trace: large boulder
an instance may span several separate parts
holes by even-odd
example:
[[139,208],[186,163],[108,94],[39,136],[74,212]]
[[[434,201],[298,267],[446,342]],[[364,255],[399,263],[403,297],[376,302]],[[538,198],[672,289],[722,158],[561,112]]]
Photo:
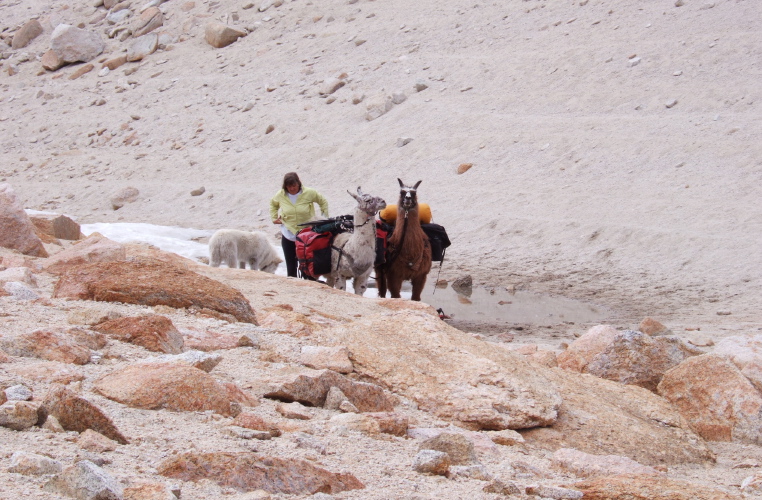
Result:
[[713,354],[721,355],[729,359],[738,367],[741,372],[758,390],[762,391],[762,335],[745,335],[741,336],[732,336],[721,339],[716,345]]
[[87,400],[77,395],[62,385],[54,385],[44,398],[40,412],[43,418],[53,416],[65,430],[80,432],[91,429],[121,444],[127,444],[128,440],[118,429],[108,415],[95,405]]
[[117,318],[95,325],[94,329],[122,342],[126,342],[141,346],[150,351],[172,354],[179,354],[183,352],[183,338],[170,319],[164,316],[156,315],[146,315],[147,316]]
[[124,245],[109,239],[98,233],[94,233],[87,238],[47,259],[44,265],[45,271],[55,274],[61,274],[71,267],[88,263],[122,261],[126,260],[126,251]]
[[421,409],[469,428],[495,430],[528,428],[543,425],[551,425],[557,420],[561,396],[538,368],[520,356],[479,341],[441,321],[435,314],[405,310],[365,317],[351,323],[320,331],[312,335],[324,337],[325,342],[347,347],[351,353],[355,371],[379,381],[392,390],[413,399]]
[[658,387],[658,392],[676,406],[682,415],[703,438],[712,441],[738,441],[757,444],[762,444],[762,395],[731,360],[715,354],[709,354],[689,359],[667,372]]
[[42,242],[36,233],[34,225],[24,210],[14,191],[8,183],[0,183],[0,246],[16,250],[23,254],[38,257],[48,257]]
[[563,448],[556,451],[551,458],[554,466],[580,477],[609,476],[623,474],[648,474],[652,475],[661,473],[652,467],[642,465],[630,458],[614,455],[595,455],[568,448]]
[[628,384],[638,385],[650,390],[655,390],[664,373],[688,357],[698,355],[702,352],[690,347],[675,336],[652,337],[641,332],[632,330],[618,331],[607,325],[600,325],[593,328],[572,343],[566,351],[557,356],[557,362],[560,367]]
[[135,261],[113,262],[85,264],[68,269],[54,287],[53,296],[57,298],[69,298],[146,305],[164,305],[176,308],[194,307],[216,311],[233,316],[237,320],[256,324],[255,314],[246,298],[238,291],[217,281],[194,272],[168,263],[152,259],[141,259]]
[[317,493],[335,494],[339,492],[364,488],[363,484],[350,473],[333,473],[300,459],[263,456],[248,452],[220,452],[204,453],[190,452],[167,459],[158,466],[158,473],[166,477],[188,481],[211,480],[222,486],[233,488],[242,492],[260,490],[275,493],[298,495],[311,495]]
[[105,45],[100,35],[95,32],[89,31],[65,24],[60,24],[54,30],[51,36],[51,49],[64,64],[79,62],[89,62],[103,52]]
[[166,409],[182,411],[200,411],[211,410],[224,415],[230,415],[234,413],[230,403],[239,403],[250,406],[257,405],[255,401],[233,384],[220,382],[206,372],[183,364],[169,363],[146,363],[127,367],[106,375],[95,382],[94,390],[103,396],[131,407],[146,409]]
[[62,473],[54,477],[42,487],[45,491],[80,500],[121,500],[123,496],[123,488],[117,480],[96,464],[87,460],[82,460],[64,469]]

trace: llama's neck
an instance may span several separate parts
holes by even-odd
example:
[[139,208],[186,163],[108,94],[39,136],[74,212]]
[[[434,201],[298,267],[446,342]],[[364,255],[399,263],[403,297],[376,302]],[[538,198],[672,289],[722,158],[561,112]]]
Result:
[[363,210],[359,208],[356,208],[354,214],[354,233],[364,235],[371,233],[375,236],[375,225],[369,222],[370,216]]
[[398,210],[397,219],[393,235],[401,239],[403,231],[407,234],[420,232],[422,232],[420,225],[418,206],[417,205],[407,211],[402,208],[400,203],[400,207]]

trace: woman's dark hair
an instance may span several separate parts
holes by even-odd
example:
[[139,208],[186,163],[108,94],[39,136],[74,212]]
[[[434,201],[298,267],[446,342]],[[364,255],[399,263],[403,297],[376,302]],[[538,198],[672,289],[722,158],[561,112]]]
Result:
[[296,172],[288,172],[284,177],[282,189],[287,192],[287,187],[291,185],[297,184],[301,191],[302,184]]

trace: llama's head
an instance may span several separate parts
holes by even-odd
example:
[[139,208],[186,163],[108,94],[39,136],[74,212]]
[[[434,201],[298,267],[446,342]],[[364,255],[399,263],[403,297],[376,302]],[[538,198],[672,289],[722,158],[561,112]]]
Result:
[[400,186],[400,196],[398,205],[402,209],[407,211],[417,207],[417,187],[423,182],[419,180],[414,186],[406,186],[401,179],[397,178]]
[[382,198],[363,193],[360,186],[358,186],[356,195],[349,191],[347,191],[358,203],[358,207],[368,215],[371,216],[375,215],[378,211],[383,210],[386,206],[386,202]]

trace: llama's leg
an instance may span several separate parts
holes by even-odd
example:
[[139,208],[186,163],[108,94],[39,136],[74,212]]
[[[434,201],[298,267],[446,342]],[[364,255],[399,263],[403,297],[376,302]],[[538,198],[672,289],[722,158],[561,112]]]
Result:
[[384,271],[381,267],[376,267],[375,270],[376,284],[378,292],[378,297],[383,298],[386,296],[387,288],[386,281],[386,277]]
[[400,294],[403,280],[397,276],[391,275],[387,277],[387,284],[390,294],[391,298],[401,298]]
[[246,269],[246,261],[239,261],[238,266],[241,269]]
[[346,290],[346,277],[339,273],[337,276],[336,283],[336,288],[344,291]]
[[416,277],[411,280],[412,284],[412,293],[411,300],[416,301],[421,301],[421,294],[426,283],[427,275],[422,275]]
[[336,274],[337,273],[333,272],[331,274],[325,275],[326,277],[326,285],[330,287],[331,288],[333,288],[336,282]]

